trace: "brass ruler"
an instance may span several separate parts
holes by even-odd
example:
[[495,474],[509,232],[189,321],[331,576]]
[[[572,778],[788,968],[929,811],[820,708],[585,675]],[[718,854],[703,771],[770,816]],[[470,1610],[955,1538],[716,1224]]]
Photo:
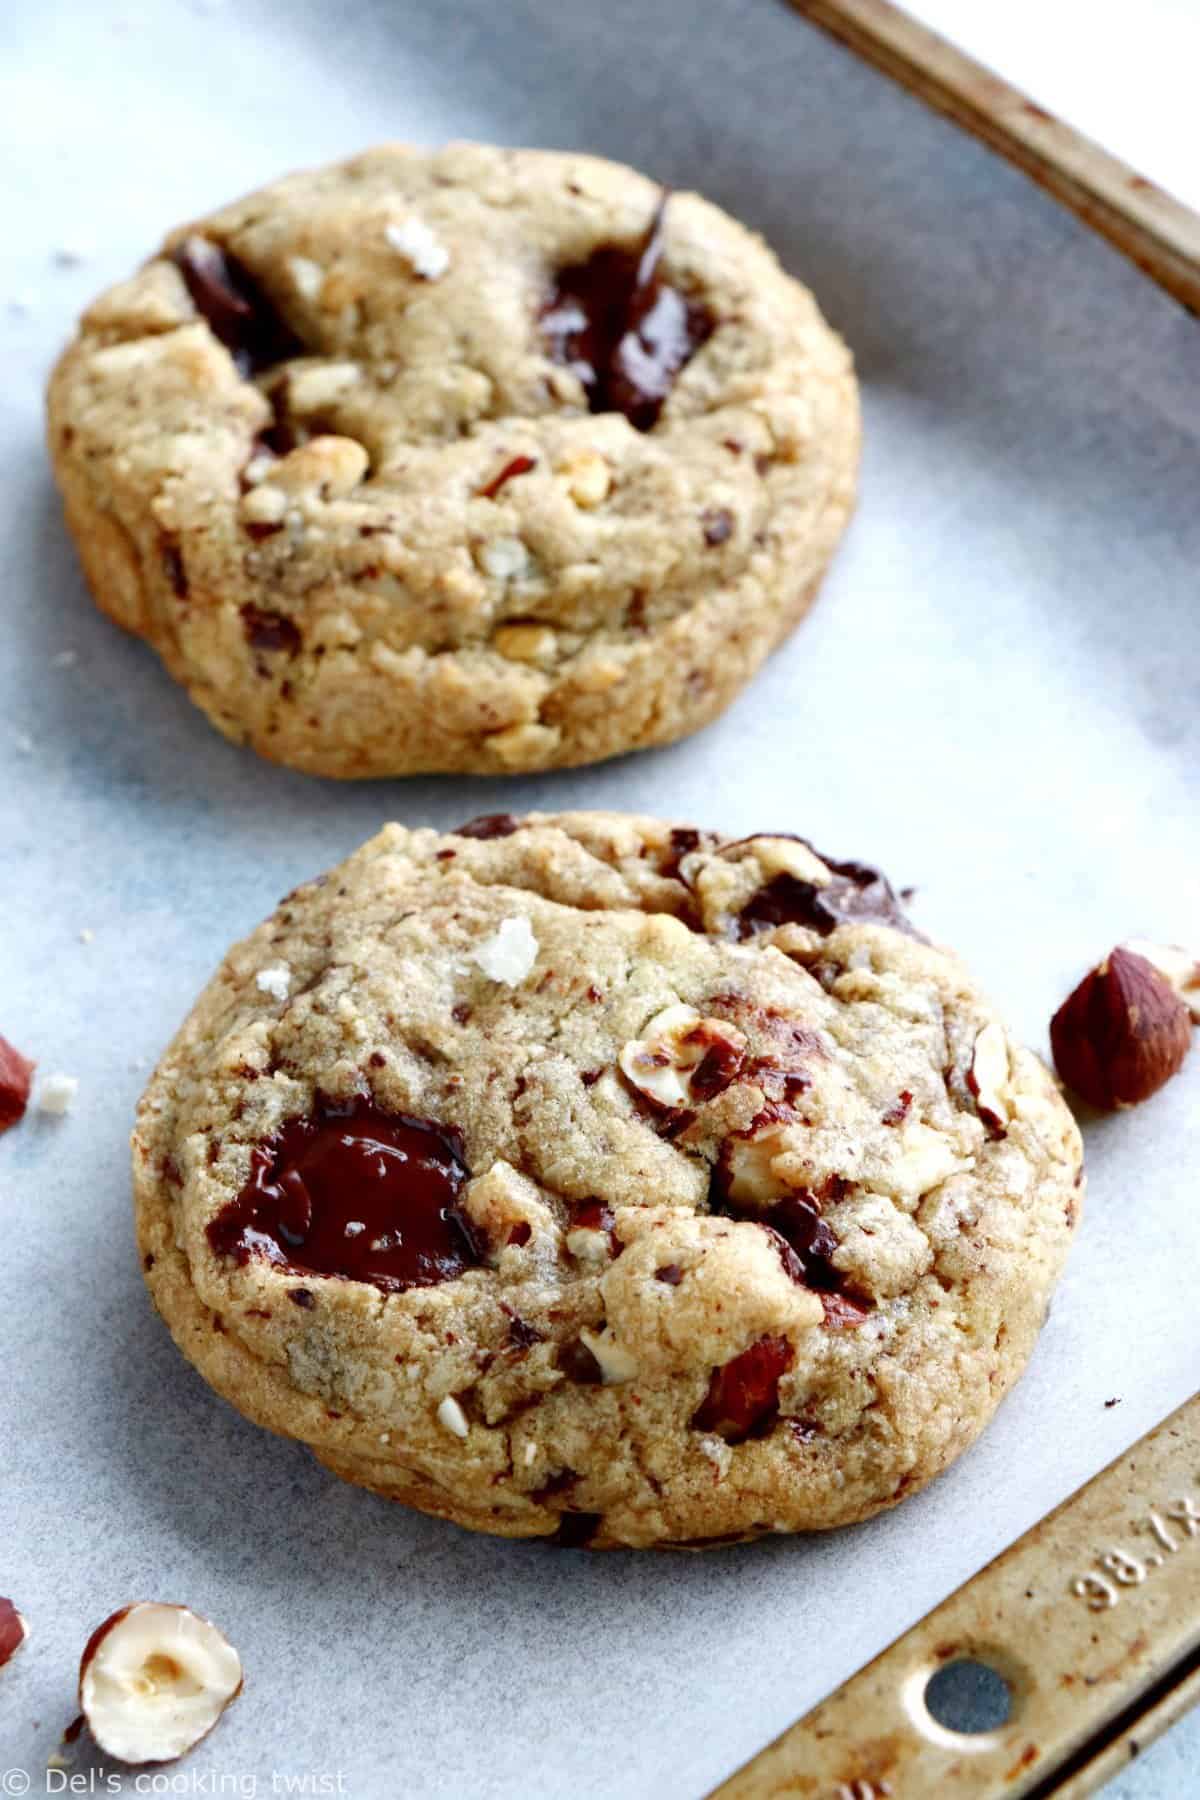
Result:
[[[1096,1790],[1200,1697],[1200,1393],[1147,1435],[716,1790],[721,1800],[760,1800],[783,1795],[815,1800],[1073,1800]],[[944,1729],[926,1707],[926,1687],[935,1672],[961,1659],[984,1665],[1002,1677],[1009,1694],[1010,1715],[1002,1726],[972,1735]]]
[[795,9],[1021,169],[1195,313],[1200,311],[1200,215],[886,0],[790,0]]

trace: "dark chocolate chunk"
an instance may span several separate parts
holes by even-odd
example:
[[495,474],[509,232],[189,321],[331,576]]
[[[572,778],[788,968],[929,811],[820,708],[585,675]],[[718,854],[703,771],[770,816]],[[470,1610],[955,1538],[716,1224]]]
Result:
[[549,1541],[561,1548],[584,1548],[589,1545],[602,1521],[602,1515],[583,1512],[564,1512],[557,1530]]
[[596,250],[586,262],[560,271],[539,320],[554,360],[572,369],[584,386],[592,413],[619,411],[641,432],[652,428],[679,373],[715,328],[711,315],[662,278],[661,268],[668,195],[664,193],[641,244],[635,248],[608,246]]
[[[473,1235],[456,1202],[468,1174],[461,1137],[452,1126],[383,1111],[365,1096],[337,1102],[321,1096],[312,1115],[290,1120],[276,1136],[252,1150],[250,1178],[240,1193],[207,1227],[213,1252],[233,1256],[240,1264],[260,1256],[281,1268],[360,1281],[388,1292],[436,1284],[460,1275],[481,1260]],[[288,1290],[295,1304],[312,1306],[314,1297],[304,1287]]]
[[509,813],[493,813],[478,816],[455,828],[454,835],[480,839],[489,839],[510,836],[520,828],[521,821]]
[[285,653],[293,658],[302,647],[301,633],[293,621],[285,615],[262,609],[249,602],[240,609],[244,633],[248,643],[256,650]]
[[736,926],[737,936],[743,940],[783,924],[797,923],[826,936],[841,924],[869,920],[884,923],[911,936],[917,936],[886,876],[873,867],[854,861],[836,861],[814,850],[812,845],[794,834],[772,833],[804,844],[832,870],[833,880],[822,886],[782,871],[757,891],[740,913]]
[[171,256],[182,275],[194,304],[221,343],[229,349],[241,374],[248,377],[282,361],[304,353],[305,348],[260,289],[246,268],[231,254],[200,234],[191,234],[176,247]]

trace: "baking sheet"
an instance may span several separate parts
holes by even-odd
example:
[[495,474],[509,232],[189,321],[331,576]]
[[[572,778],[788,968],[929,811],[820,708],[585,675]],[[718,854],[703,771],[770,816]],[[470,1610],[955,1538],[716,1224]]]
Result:
[[[637,0],[406,0],[388,5],[103,4],[10,8],[0,20],[0,172],[9,212],[0,279],[0,768],[0,1031],[81,1086],[69,1118],[34,1117],[0,1143],[0,1586],[30,1614],[34,1639],[0,1690],[0,1764],[39,1772],[72,1713],[71,1672],[90,1626],[133,1597],[180,1598],[218,1618],[244,1655],[247,1693],[186,1766],[191,1791],[270,1792],[305,1776],[355,1796],[699,1796],[1196,1387],[1195,1273],[1200,1263],[1200,1058],[1147,1109],[1090,1126],[1091,1197],[1083,1232],[1030,1372],[981,1443],[929,1491],[865,1528],[690,1558],[564,1553],[473,1537],[352,1490],[232,1414],[182,1361],[146,1302],[131,1245],[125,1134],[149,1066],[225,948],[298,880],[339,859],[388,817],[446,825],[484,808],[635,807],[729,829],[799,829],[835,855],[869,857],[918,888],[918,923],[961,948],[1032,1043],[1084,965],[1126,934],[1186,938],[1200,916],[1196,825],[1200,739],[1200,514],[1195,503],[1200,384],[1195,322],[1014,174],[769,0],[643,5]],[[50,358],[82,303],[146,254],[166,226],[277,174],[391,136],[574,145],[629,159],[676,186],[698,185],[767,234],[858,352],[868,428],[860,512],[815,612],[725,719],[688,744],[591,770],[501,783],[442,779],[342,787],[272,768],[219,740],[143,646],[123,637],[87,603],[42,459],[39,396]]]

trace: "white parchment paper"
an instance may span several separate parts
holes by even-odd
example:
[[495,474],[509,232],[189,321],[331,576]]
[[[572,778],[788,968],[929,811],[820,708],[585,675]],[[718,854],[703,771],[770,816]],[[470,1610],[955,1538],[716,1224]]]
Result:
[[[867,857],[918,888],[918,922],[963,950],[1032,1043],[1084,966],[1125,935],[1196,936],[1200,672],[1197,324],[1016,176],[769,0],[606,0],[403,0],[403,4],[51,0],[0,15],[0,188],[6,199],[0,305],[0,1029],[43,1065],[79,1076],[78,1105],[65,1120],[34,1117],[0,1141],[0,1587],[29,1613],[34,1640],[0,1688],[0,1763],[40,1772],[72,1712],[71,1673],[89,1628],[134,1597],[181,1598],[222,1622],[245,1657],[247,1692],[186,1768],[234,1793],[272,1793],[271,1777],[324,1777],[356,1797],[698,1797],[1196,1387],[1200,1059],[1147,1109],[1090,1126],[1091,1195],[1081,1239],[1030,1372],[981,1443],[929,1491],[866,1528],[694,1557],[564,1554],[470,1536],[347,1488],[222,1405],[178,1356],[145,1298],[130,1239],[126,1135],[149,1066],[225,949],[296,882],[345,855],[385,818],[448,824],[481,809],[594,805],[639,808],[730,829],[798,829],[835,855]],[[88,604],[44,465],[39,408],[48,363],[87,298],[141,260],[169,225],[296,166],[393,136],[582,146],[629,160],[676,186],[696,185],[765,232],[857,350],[868,428],[860,512],[817,609],[725,719],[691,743],[591,770],[535,779],[334,786],[271,767],[219,740],[146,649],[107,624]]]

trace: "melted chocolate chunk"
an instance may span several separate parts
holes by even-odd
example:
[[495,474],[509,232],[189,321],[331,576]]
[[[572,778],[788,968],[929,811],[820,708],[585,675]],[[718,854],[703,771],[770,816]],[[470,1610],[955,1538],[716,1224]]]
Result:
[[[836,861],[813,851],[833,871],[833,879],[822,887],[784,872],[775,876],[752,896],[736,921],[736,935],[743,940],[783,924],[794,923],[808,927],[826,937],[839,925],[867,919],[882,922],[911,936],[917,936],[886,876],[873,867],[854,861]],[[791,834],[770,834],[791,837],[811,850],[813,846]]]
[[602,1521],[602,1515],[584,1512],[566,1512],[562,1515],[558,1528],[549,1541],[560,1548],[584,1548],[589,1545]]
[[544,1340],[544,1335],[541,1331],[524,1319],[510,1306],[501,1301],[501,1309],[510,1321],[507,1335],[508,1343],[513,1348],[524,1350]]
[[581,1340],[576,1339],[559,1346],[556,1364],[571,1381],[584,1385],[599,1385],[603,1383],[603,1372],[597,1359]]
[[262,609],[249,602],[240,609],[244,634],[248,643],[256,650],[286,653],[290,658],[298,653],[302,644],[301,632],[292,620],[281,614]]
[[483,839],[501,838],[511,835],[520,829],[521,821],[508,812],[480,815],[455,828],[453,834],[470,838]]
[[538,1503],[543,1505],[549,1497],[569,1491],[578,1484],[581,1475],[569,1468],[564,1468],[551,1475],[542,1486],[532,1491],[530,1497]]
[[694,827],[676,827],[671,830],[669,851],[659,864],[659,871],[665,878],[680,879],[680,865],[684,857],[701,848],[706,836]]
[[615,1233],[615,1216],[611,1208],[601,1200],[594,1198],[574,1205],[569,1226],[571,1230],[581,1229],[602,1232],[607,1236],[610,1250],[615,1257],[623,1247]]
[[291,1120],[273,1139],[253,1149],[249,1182],[207,1227],[212,1250],[244,1264],[257,1255],[282,1268],[370,1283],[386,1293],[436,1284],[458,1276],[481,1260],[469,1226],[457,1207],[458,1194],[468,1176],[461,1137],[454,1127],[383,1111],[365,1096],[337,1102],[321,1096],[312,1116]]
[[244,265],[210,239],[192,233],[173,251],[172,258],[182,275],[193,302],[214,333],[229,350],[240,373],[247,377],[304,352],[305,347],[259,289]]
[[814,1199],[791,1194],[775,1202],[763,1222],[786,1243],[801,1268],[803,1285],[830,1292],[840,1292],[845,1279],[831,1260],[838,1247],[838,1239],[823,1218]]
[[639,431],[651,430],[680,371],[711,334],[715,320],[661,277],[667,193],[663,195],[641,245],[633,249],[611,246],[598,249],[583,263],[560,271],[539,319],[554,360],[572,369],[584,386],[592,413],[622,412]]
[[709,1101],[725,1091],[741,1073],[745,1059],[745,1052],[742,1047],[726,1039],[716,1038],[708,1047],[701,1061],[691,1073],[690,1086],[692,1097],[699,1102]]

